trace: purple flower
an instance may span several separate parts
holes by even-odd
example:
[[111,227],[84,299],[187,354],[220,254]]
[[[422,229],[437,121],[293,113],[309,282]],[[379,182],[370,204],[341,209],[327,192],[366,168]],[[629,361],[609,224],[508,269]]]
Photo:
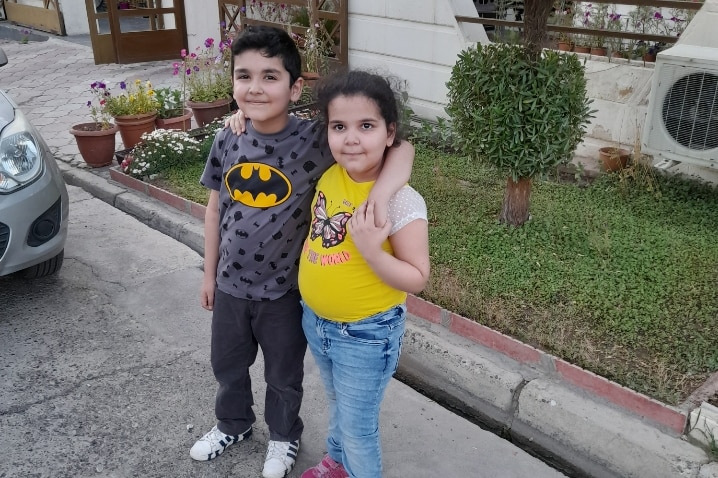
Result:
[[127,86],[125,82],[123,81],[121,81],[120,84],[120,88],[123,90],[125,90]]
[[87,103],[87,107],[91,107],[91,101],[88,101]]
[[106,84],[102,82],[98,82],[98,87],[101,89],[106,89]]
[[186,71],[186,75],[190,75],[192,71],[192,70],[188,68]]
[[214,39],[212,38],[207,38],[204,43],[206,48],[210,48],[212,47],[214,43]]
[[226,26],[226,22],[222,21],[220,22],[220,26],[223,30]]
[[242,6],[240,9],[241,14],[242,13],[246,13],[246,7]]
[[201,70],[200,69],[199,66],[195,65],[193,68],[193,70],[197,72]]
[[91,89],[95,89],[96,88],[98,84],[97,82],[94,82],[90,85]]
[[657,10],[654,14],[654,18],[657,19],[663,19],[663,15],[658,11]]

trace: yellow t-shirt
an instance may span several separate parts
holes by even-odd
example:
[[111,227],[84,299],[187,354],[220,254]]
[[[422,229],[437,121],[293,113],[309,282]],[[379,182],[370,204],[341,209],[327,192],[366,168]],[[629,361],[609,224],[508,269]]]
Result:
[[[339,165],[333,165],[320,179],[317,186],[312,209],[312,221],[309,234],[302,248],[299,270],[299,286],[303,301],[319,316],[331,320],[342,322],[357,321],[405,302],[406,293],[388,286],[369,267],[357,248],[347,230],[347,223],[357,207],[367,198],[374,182],[355,183]],[[390,244],[387,239],[382,245],[382,249],[393,254]]]

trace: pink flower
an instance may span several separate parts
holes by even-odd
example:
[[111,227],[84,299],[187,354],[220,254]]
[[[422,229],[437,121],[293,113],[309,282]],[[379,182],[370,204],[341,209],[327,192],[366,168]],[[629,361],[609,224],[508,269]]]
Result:
[[187,56],[187,51],[186,49],[182,49],[180,53],[180,55],[183,59],[184,58]]
[[206,48],[210,48],[212,47],[214,43],[214,39],[212,38],[207,38],[204,43],[204,44]]

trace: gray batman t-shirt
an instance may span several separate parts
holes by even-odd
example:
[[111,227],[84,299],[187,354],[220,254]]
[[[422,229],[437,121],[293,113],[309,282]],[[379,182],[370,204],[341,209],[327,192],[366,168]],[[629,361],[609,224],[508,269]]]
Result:
[[237,298],[255,300],[271,300],[281,297],[289,291],[298,289],[297,278],[298,259],[303,242],[307,235],[311,214],[310,208],[315,186],[320,177],[334,162],[327,144],[325,130],[314,121],[302,120],[290,115],[289,123],[283,131],[272,135],[259,134],[248,121],[247,132],[238,137],[228,129],[221,130],[216,136],[200,181],[205,187],[219,191],[219,213],[220,239],[217,284],[218,289]]

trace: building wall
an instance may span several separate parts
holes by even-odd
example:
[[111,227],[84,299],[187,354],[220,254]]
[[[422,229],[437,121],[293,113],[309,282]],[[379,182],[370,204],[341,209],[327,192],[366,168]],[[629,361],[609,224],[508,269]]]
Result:
[[[353,68],[367,68],[387,71],[407,81],[411,107],[419,116],[429,119],[446,116],[444,109],[446,102],[446,84],[459,53],[475,42],[489,43],[481,24],[457,24],[454,15],[477,16],[472,0],[349,0],[349,65]],[[644,122],[653,68],[640,62],[612,61],[603,58],[595,61],[587,58],[586,67],[588,96],[594,100],[593,108],[598,110],[588,129],[588,135],[599,139],[632,145]]]
[[219,14],[219,8],[217,0],[205,0],[201,1],[191,0],[185,0],[185,12],[188,43],[190,51],[203,44],[206,38],[213,38],[218,41],[220,37]]
[[66,32],[67,35],[89,35],[89,27],[86,7],[84,0],[61,0],[60,5],[60,9],[62,13]]

